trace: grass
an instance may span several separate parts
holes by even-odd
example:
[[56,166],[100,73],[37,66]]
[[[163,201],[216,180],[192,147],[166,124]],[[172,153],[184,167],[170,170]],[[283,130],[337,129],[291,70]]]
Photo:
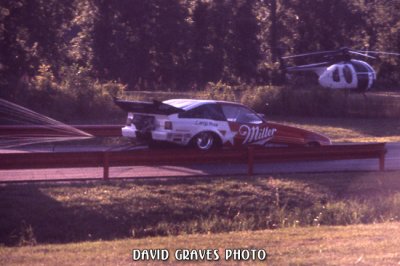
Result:
[[17,246],[53,243],[65,243],[100,240],[107,240],[188,234],[210,234],[225,232],[328,225],[342,225],[376,223],[400,220],[400,184],[398,172],[291,174],[270,176],[223,178],[193,178],[123,181],[87,183],[7,185],[0,186],[0,242],[9,246]]
[[[400,261],[400,254],[399,250],[400,240],[397,236],[400,231],[400,222],[366,225],[306,227],[302,228],[289,228],[251,232],[242,232],[164,237],[152,237],[144,239],[127,239],[112,241],[83,242],[79,243],[29,246],[16,248],[0,247],[0,265],[121,265],[132,264],[131,249],[168,249],[170,253],[169,263],[174,263],[174,254],[175,250],[184,248],[189,249],[218,249],[221,260],[213,265],[233,265],[232,261],[225,262],[223,256],[225,249],[240,248],[247,248],[264,249],[268,254],[266,262],[270,265],[351,265],[355,264],[366,265],[397,265]],[[141,265],[169,265],[162,262],[146,262]],[[199,262],[183,262],[184,265],[198,265]],[[254,262],[242,262],[241,265],[252,265]],[[258,264],[266,264],[258,261]]]
[[400,142],[400,120],[398,119],[357,118],[330,118],[308,117],[271,117],[270,120],[276,122],[298,127],[324,134],[329,137],[330,137],[333,142]]

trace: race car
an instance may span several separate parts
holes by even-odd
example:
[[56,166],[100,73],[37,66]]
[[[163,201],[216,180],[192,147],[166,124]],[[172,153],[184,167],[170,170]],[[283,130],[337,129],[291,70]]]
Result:
[[268,146],[291,146],[295,145],[312,146],[331,145],[330,139],[323,135],[305,130],[276,123],[266,121],[264,117],[244,105],[232,102],[211,100],[181,99],[173,99],[161,102],[157,101],[150,102],[128,101],[115,99],[115,103],[128,113],[126,125],[122,129],[122,136],[136,140],[148,142],[167,142],[185,146],[192,146],[200,150],[209,150],[225,146],[255,145]]

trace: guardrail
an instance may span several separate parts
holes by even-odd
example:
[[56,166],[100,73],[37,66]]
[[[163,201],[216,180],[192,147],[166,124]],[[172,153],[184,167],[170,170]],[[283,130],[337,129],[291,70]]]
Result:
[[318,147],[262,148],[257,148],[251,145],[246,149],[230,149],[215,151],[203,152],[195,150],[180,149],[176,150],[146,150],[124,151],[92,152],[51,152],[29,153],[0,153],[0,169],[27,169],[60,168],[97,167],[103,167],[103,179],[109,179],[109,168],[116,166],[132,166],[139,165],[143,166],[164,165],[189,165],[199,163],[246,163],[248,167],[248,175],[254,174],[254,163],[280,162],[298,160],[296,161],[319,160],[335,160],[377,158],[379,161],[379,170],[384,170],[385,164],[385,156],[386,150],[385,143],[375,143],[373,144],[341,145],[337,145]]
[[386,147],[386,143],[371,143],[367,144],[353,144],[337,145],[314,147],[288,148],[270,149],[249,149],[249,174],[252,174],[253,164],[256,162],[272,162],[308,160],[314,161],[331,160],[341,160],[362,159],[377,158],[379,162],[379,170],[383,171],[385,167],[385,155],[387,151]]

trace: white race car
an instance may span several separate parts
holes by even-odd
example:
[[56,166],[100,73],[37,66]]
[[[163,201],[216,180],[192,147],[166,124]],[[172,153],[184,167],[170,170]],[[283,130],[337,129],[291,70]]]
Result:
[[137,140],[149,142],[157,141],[168,142],[186,146],[191,145],[201,150],[208,150],[226,145],[231,146],[254,144],[263,146],[272,145],[331,145],[330,139],[320,134],[289,126],[268,122],[261,116],[247,107],[237,103],[223,101],[184,99],[173,99],[162,102],[155,101],[151,102],[125,101],[116,99],[115,103],[124,110],[128,112],[128,116],[126,126],[122,128],[122,136]]

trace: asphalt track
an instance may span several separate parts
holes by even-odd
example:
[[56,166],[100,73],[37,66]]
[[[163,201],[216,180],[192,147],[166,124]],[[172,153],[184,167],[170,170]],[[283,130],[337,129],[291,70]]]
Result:
[[[115,167],[110,168],[110,178],[128,178],[173,177],[204,176],[209,175],[213,176],[228,175],[247,175],[247,164],[194,164],[186,167],[164,165],[151,167],[147,166]],[[359,160],[317,161],[305,161],[278,163],[256,164],[254,170],[255,174],[291,173],[312,172],[365,171],[379,171],[379,165],[378,159],[361,159]],[[103,175],[103,168],[73,168],[72,169],[62,168],[56,169],[0,170],[0,181],[46,180],[91,179],[101,179]],[[52,151],[85,151],[135,149],[140,149],[147,148],[142,146],[134,147],[125,145],[115,146],[93,146],[47,145],[20,149],[8,150],[0,150],[0,152],[29,152]],[[385,162],[385,170],[400,170],[400,143],[388,143],[386,146],[388,151]],[[181,152],[185,152],[184,148]]]

